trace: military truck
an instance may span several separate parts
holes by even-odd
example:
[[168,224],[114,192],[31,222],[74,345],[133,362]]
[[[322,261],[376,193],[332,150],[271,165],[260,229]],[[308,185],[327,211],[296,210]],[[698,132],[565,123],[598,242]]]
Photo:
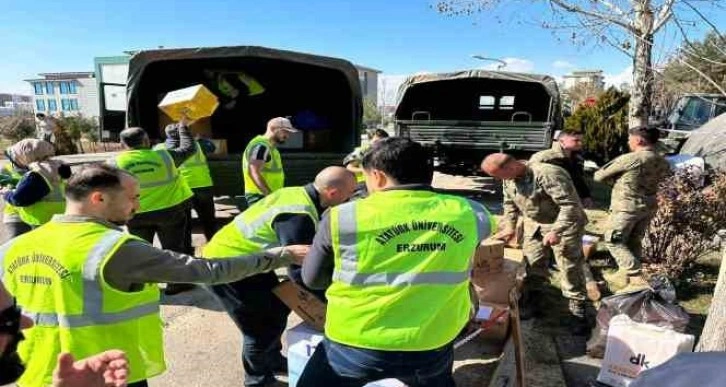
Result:
[[[136,52],[129,61],[126,88],[126,110],[112,114],[103,110],[104,128],[110,138],[118,137],[118,133],[124,126],[139,126],[146,129],[152,140],[161,140],[164,127],[170,120],[157,106],[167,92],[202,83],[219,98],[220,105],[211,118],[199,121],[193,129],[211,138],[224,139],[229,155],[209,158],[217,195],[238,195],[243,189],[240,155],[251,138],[264,132],[267,120],[277,116],[288,116],[300,132],[292,135],[285,145],[281,146],[287,178],[286,185],[295,185],[309,182],[319,170],[328,165],[340,164],[345,155],[359,143],[362,118],[362,95],[356,67],[346,60],[255,46],[236,46],[149,50]],[[107,99],[121,86],[101,84],[102,107],[113,105]],[[126,125],[117,117],[124,113]]]
[[689,136],[691,132],[705,124],[712,119],[726,112],[726,96],[719,94],[697,93],[689,93],[681,96],[677,101],[675,106],[665,119],[656,124],[665,133],[661,141],[668,152],[677,152]]
[[561,129],[563,123],[560,96],[556,82],[552,77],[543,75],[477,70],[459,72],[415,75],[407,78],[398,89],[395,117],[396,135],[413,139],[432,149],[437,159],[437,168],[444,172],[467,173],[478,170],[477,166],[486,154],[501,151],[523,156],[551,147],[554,132]]

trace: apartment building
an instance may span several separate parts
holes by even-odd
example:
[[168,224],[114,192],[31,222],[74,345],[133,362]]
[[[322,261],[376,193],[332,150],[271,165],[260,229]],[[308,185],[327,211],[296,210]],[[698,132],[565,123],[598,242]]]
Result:
[[43,113],[51,115],[79,115],[97,118],[99,114],[99,107],[98,92],[94,72],[64,72],[60,73],[39,73],[39,78],[26,80],[32,87],[32,102],[35,113]]

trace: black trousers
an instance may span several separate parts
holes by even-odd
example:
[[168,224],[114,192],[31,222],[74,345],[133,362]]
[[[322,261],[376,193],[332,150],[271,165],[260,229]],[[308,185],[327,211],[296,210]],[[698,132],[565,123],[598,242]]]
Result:
[[176,206],[166,209],[138,214],[127,224],[130,233],[143,239],[150,243],[153,243],[154,235],[158,235],[162,248],[182,253],[190,254],[194,252],[189,250],[191,243],[186,241],[186,234],[189,211],[192,202],[188,200]]
[[243,349],[242,358],[245,375],[244,381],[246,386],[261,386],[274,381],[273,373],[283,367],[285,360],[281,353],[281,336],[285,329],[288,315],[290,311],[271,291],[279,282],[275,273],[272,271],[251,276],[237,282],[210,286],[210,290],[216,295],[225,309],[242,333],[243,339]]
[[[204,234],[207,241],[211,240],[217,230],[217,226],[216,219],[214,201],[214,194],[213,187],[204,187],[192,189],[194,195],[191,200],[191,206],[197,214],[202,225]],[[190,236],[191,234],[191,215],[189,218]]]

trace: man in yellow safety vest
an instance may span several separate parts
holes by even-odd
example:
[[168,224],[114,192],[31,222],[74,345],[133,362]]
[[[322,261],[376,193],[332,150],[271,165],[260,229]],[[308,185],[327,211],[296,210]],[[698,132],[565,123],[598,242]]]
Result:
[[56,360],[61,352],[69,353],[76,358],[83,358],[114,349],[124,351],[129,364],[129,387],[147,386],[146,380],[165,371],[161,317],[159,313],[159,282],[213,284],[236,281],[248,276],[297,262],[308,249],[303,246],[293,246],[223,259],[198,259],[188,255],[155,248],[144,240],[123,231],[120,227],[133,217],[139,206],[139,181],[129,173],[109,165],[95,164],[84,168],[69,179],[66,189],[67,206],[65,215],[57,215],[49,222],[0,246],[0,272],[4,286],[16,300],[23,313],[34,322],[34,326],[24,331],[25,339],[18,346],[18,354],[27,368],[17,384],[22,387],[46,386],[51,383]]
[[277,146],[286,142],[291,133],[299,132],[293,126],[290,120],[283,117],[277,117],[270,120],[267,125],[265,134],[257,136],[250,141],[244,151],[242,158],[242,166],[245,197],[248,207],[264,197],[284,186],[285,176],[280,153]]
[[411,386],[452,386],[453,342],[469,320],[472,308],[469,290],[471,259],[479,243],[489,235],[493,226],[493,219],[483,205],[464,198],[436,193],[432,190],[433,162],[431,155],[419,144],[405,138],[388,138],[375,143],[361,160],[370,193],[368,197],[332,208],[322,220],[310,251],[303,265],[302,278],[310,288],[328,288],[326,294],[328,301],[324,340],[319,344],[304,370],[298,383],[298,387],[321,386],[362,385],[379,379],[396,378]]
[[[327,167],[319,173],[313,183],[300,187],[286,187],[274,192],[245,210],[230,223],[219,231],[204,248],[203,255],[213,257],[236,256],[257,252],[269,246],[284,246],[292,244],[311,244],[316,231],[320,217],[326,209],[347,201],[355,187],[354,175],[342,167]],[[266,272],[232,283],[212,286],[211,290],[215,294],[242,332],[244,341],[242,358],[245,372],[244,382],[246,386],[264,386],[274,382],[274,373],[286,371],[286,360],[281,354],[281,336],[286,326],[289,310],[271,291],[279,283],[275,272]],[[297,282],[301,282],[298,265],[292,265],[288,269],[289,276]]]

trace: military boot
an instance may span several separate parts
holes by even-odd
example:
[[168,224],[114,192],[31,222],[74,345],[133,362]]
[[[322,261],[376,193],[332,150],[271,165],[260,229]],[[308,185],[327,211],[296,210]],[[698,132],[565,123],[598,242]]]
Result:
[[579,336],[585,336],[589,333],[589,329],[586,317],[586,301],[583,300],[569,299],[568,309],[569,309],[572,319],[572,334]]
[[532,318],[541,317],[542,311],[540,307],[543,293],[540,289],[528,289],[525,287],[522,295],[519,301],[519,314],[520,320],[528,320]]

